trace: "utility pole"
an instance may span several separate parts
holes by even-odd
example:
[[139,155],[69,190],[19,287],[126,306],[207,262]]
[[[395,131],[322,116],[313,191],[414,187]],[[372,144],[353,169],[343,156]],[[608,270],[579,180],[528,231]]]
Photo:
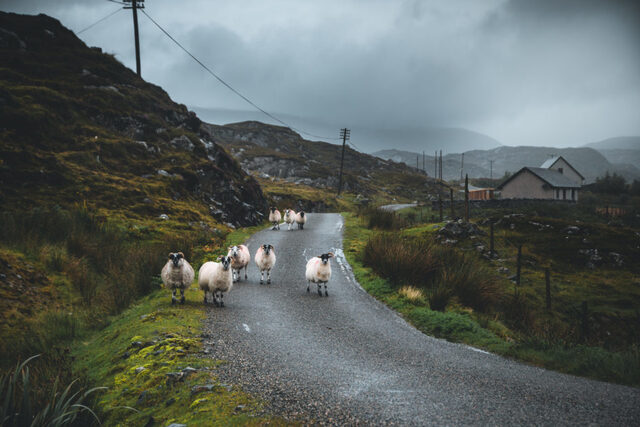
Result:
[[461,158],[461,163],[460,176],[460,180],[462,183],[463,176],[464,158],[464,153],[462,153]]
[[437,150],[435,151],[434,160],[434,178],[437,179],[439,178],[438,169],[438,157]]
[[425,157],[425,153],[423,150],[422,156],[423,160],[422,164],[423,162],[423,172],[427,173],[426,172],[426,168]]
[[346,141],[350,139],[350,130],[346,128],[344,128],[340,130],[340,136],[343,140],[340,171],[339,177],[338,194],[339,195],[340,195],[342,187],[343,168],[345,151]]
[[138,76],[141,77],[141,64],[140,57],[139,34],[138,26],[137,9],[140,8],[144,8],[144,0],[122,0],[126,3],[131,3],[131,6],[124,6],[124,9],[132,9],[133,20],[134,28],[135,48],[136,58],[136,71]]
[[440,150],[440,159],[439,163],[440,163],[439,169],[439,173],[440,179],[441,181],[443,178],[443,167],[442,154],[442,150]]
[[419,167],[419,154],[416,154],[416,169],[419,170],[420,170]]
[[490,160],[490,179],[493,179],[493,173],[492,175],[493,167],[493,160]]

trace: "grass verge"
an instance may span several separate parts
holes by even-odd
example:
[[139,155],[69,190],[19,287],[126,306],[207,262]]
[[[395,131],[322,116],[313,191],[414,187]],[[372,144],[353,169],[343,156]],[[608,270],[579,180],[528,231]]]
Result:
[[345,218],[344,245],[344,253],[353,270],[355,277],[364,289],[377,299],[394,309],[415,327],[426,334],[456,342],[463,343],[532,364],[566,373],[634,386],[640,385],[640,351],[633,347],[626,351],[614,352],[600,347],[554,342],[530,336],[511,330],[500,321],[499,317],[475,312],[467,307],[458,305],[443,312],[430,310],[428,298],[420,298],[407,292],[405,287],[394,286],[391,281],[378,275],[371,268],[364,266],[363,253],[368,241],[380,233],[366,228],[357,215],[350,213],[342,213]]
[[[110,325],[87,340],[77,343],[74,352],[74,373],[85,377],[90,383],[107,386],[108,390],[100,397],[100,406],[103,410],[102,420],[105,425],[146,425],[151,421],[157,425],[179,423],[191,426],[204,425],[246,425],[281,424],[280,420],[264,415],[261,403],[255,399],[230,385],[220,383],[216,377],[216,368],[226,362],[209,358],[203,349],[202,326],[206,314],[202,301],[202,292],[194,286],[186,292],[185,305],[171,305],[168,291],[158,289],[140,300],[113,320]],[[237,244],[262,226],[237,230],[227,236],[226,244]],[[225,252],[221,249],[212,252]]]

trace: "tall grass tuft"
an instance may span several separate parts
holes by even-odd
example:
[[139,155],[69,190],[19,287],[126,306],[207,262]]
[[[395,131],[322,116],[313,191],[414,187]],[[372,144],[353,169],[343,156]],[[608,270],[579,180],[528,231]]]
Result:
[[368,229],[393,230],[397,230],[407,225],[406,220],[395,212],[374,207],[364,207],[359,212],[359,216],[365,219]]
[[503,293],[496,276],[487,269],[475,255],[458,251],[449,247],[437,247],[435,256],[440,262],[439,280],[448,286],[457,297],[462,304],[480,312],[484,312],[498,304],[501,300]]
[[[0,407],[0,424],[7,427],[30,426],[36,427],[43,426],[64,426],[71,425],[77,422],[86,425],[93,420],[99,424],[100,421],[96,414],[86,401],[93,393],[105,387],[94,388],[87,390],[77,389],[76,381],[72,381],[65,388],[57,378],[43,400],[37,399],[28,364],[39,356],[32,356],[23,362],[17,364],[13,371],[9,371],[0,376],[0,396],[2,396],[2,403]],[[90,418],[82,419],[82,415],[90,414]]]

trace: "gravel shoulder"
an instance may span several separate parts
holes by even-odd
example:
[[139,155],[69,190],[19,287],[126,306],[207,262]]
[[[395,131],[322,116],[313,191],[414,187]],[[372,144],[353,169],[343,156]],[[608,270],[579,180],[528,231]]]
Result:
[[[225,308],[208,308],[205,345],[211,357],[228,361],[217,370],[221,381],[235,384],[265,400],[269,411],[292,420],[325,424],[395,424],[406,425],[451,424],[592,424],[637,425],[640,421],[640,389],[604,383],[557,373],[525,365],[463,345],[451,343],[424,335],[408,324],[395,313],[371,297],[357,284],[342,253],[342,217],[337,214],[310,214],[305,230],[264,230],[253,235],[247,243],[253,256],[260,244],[269,243],[275,247],[277,258],[270,285],[259,285],[259,273],[252,260],[248,280],[239,282],[225,298]],[[338,255],[332,262],[333,275],[328,288],[330,297],[319,297],[316,292],[307,293],[304,270],[307,259],[331,250]]]

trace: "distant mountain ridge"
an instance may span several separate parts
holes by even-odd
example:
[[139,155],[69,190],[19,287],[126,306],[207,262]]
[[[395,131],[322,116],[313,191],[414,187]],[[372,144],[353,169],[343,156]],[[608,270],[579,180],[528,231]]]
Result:
[[640,150],[640,136],[623,136],[621,137],[616,137],[610,138],[596,142],[585,144],[585,146],[599,150]]
[[[489,177],[493,168],[492,178],[499,178],[507,172],[513,173],[526,166],[538,168],[545,160],[553,155],[561,155],[575,167],[585,178],[586,183],[593,182],[597,177],[605,175],[607,172],[620,174],[628,180],[640,178],[640,169],[632,165],[618,165],[610,163],[605,156],[596,150],[588,147],[570,148],[535,147],[528,146],[516,147],[503,146],[488,150],[472,150],[464,153],[464,166],[461,172],[472,178]],[[443,156],[443,178],[447,180],[460,179],[462,162],[462,155],[458,153]],[[415,167],[416,163],[416,157],[419,157],[419,166],[422,165],[422,156],[417,153],[397,150],[384,150],[372,153],[382,158],[406,163]],[[426,156],[426,170],[429,175],[433,176],[435,165],[433,156]]]
[[[295,128],[303,130],[312,134],[333,138],[338,137],[339,129],[345,127],[351,128],[351,136],[354,143],[361,151],[369,153],[389,147],[410,151],[420,151],[425,150],[427,154],[432,153],[436,150],[441,150],[445,153],[452,153],[466,151],[474,149],[489,149],[501,146],[500,142],[486,135],[473,131],[461,128],[427,126],[410,128],[391,128],[364,126],[355,124],[351,126],[341,123],[325,123],[314,119],[284,114],[275,114]],[[190,106],[204,121],[214,124],[222,125],[231,123],[253,121],[280,126],[282,125],[259,112],[251,111],[243,111]],[[321,138],[312,137],[303,134],[302,136],[315,140],[324,140]]]

